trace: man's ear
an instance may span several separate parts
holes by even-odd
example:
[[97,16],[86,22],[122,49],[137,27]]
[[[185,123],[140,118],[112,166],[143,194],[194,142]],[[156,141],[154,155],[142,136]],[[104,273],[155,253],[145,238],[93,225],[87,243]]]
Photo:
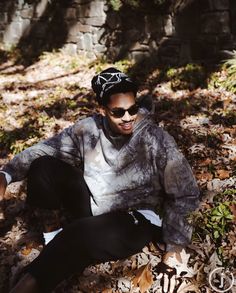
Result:
[[105,117],[106,115],[106,111],[104,106],[100,106],[99,109],[99,113],[103,116]]

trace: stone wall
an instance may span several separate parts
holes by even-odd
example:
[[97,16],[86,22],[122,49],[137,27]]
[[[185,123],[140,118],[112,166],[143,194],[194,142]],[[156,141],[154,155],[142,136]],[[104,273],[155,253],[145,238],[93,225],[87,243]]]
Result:
[[236,0],[207,0],[171,1],[164,7],[151,7],[146,0],[147,6],[142,10],[128,8],[122,9],[118,12],[112,10],[107,4],[106,0],[2,0],[0,4],[0,40],[5,47],[17,46],[26,48],[25,54],[35,52],[63,48],[70,53],[81,52],[92,58],[100,57],[104,55],[113,60],[124,58],[131,58],[137,60],[156,57],[162,62],[173,63],[182,63],[203,60],[214,60],[226,56],[228,51],[233,50],[236,45]]
[[105,24],[107,7],[104,1],[98,0],[94,1],[84,0],[67,1],[45,0],[20,0],[14,1],[8,0],[0,4],[0,40],[7,46],[17,46],[28,45],[29,50],[36,50],[39,48],[46,50],[63,47],[71,53],[78,51],[88,52],[86,53],[92,57],[103,54],[106,50],[104,44],[100,42],[101,35],[103,31],[102,26]]

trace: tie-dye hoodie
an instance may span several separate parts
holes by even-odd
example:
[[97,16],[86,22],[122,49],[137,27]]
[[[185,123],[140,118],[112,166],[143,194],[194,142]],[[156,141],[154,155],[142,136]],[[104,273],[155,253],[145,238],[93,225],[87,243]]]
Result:
[[187,160],[177,148],[175,141],[166,131],[156,125],[147,111],[142,109],[138,113],[139,118],[134,128],[133,134],[129,136],[115,136],[111,133],[104,117],[97,115],[78,121],[73,125],[52,138],[45,140],[29,148],[15,156],[2,170],[12,175],[12,181],[18,181],[24,179],[27,175],[31,162],[40,156],[47,155],[54,156],[82,169],[84,173],[85,180],[92,194],[91,205],[93,216],[117,210],[140,209],[150,209],[160,214],[163,220],[163,237],[168,246],[179,245],[184,246],[188,244],[191,238],[192,228],[187,221],[186,216],[198,207],[199,190]]

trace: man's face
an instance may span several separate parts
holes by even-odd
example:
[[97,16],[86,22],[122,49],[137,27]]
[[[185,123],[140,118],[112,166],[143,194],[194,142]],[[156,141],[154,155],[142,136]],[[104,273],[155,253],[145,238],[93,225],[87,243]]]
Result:
[[107,117],[111,130],[118,134],[127,135],[131,134],[133,131],[135,121],[137,117],[137,107],[135,101],[135,97],[133,93],[132,92],[128,92],[126,93],[119,93],[111,95],[109,102],[106,106],[103,107],[103,109],[102,114]]

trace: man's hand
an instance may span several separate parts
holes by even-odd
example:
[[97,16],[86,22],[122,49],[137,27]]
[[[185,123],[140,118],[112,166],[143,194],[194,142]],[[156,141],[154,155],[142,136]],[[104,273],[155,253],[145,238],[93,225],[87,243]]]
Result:
[[7,186],[7,182],[4,174],[2,173],[0,173],[0,199],[1,201],[4,197]]
[[162,288],[162,293],[173,293],[175,288],[176,282],[176,269],[171,267],[167,265],[162,261],[155,267],[155,272],[158,274],[157,279],[160,279],[160,284]]
[[188,260],[190,256],[190,255],[186,253],[184,249],[183,248],[181,252],[169,252],[165,253],[163,257],[161,262],[159,263],[155,269],[155,270],[158,275],[157,279],[160,279],[160,284],[162,288],[162,293],[173,293],[175,288],[177,284],[177,279],[183,276],[186,277],[193,277],[195,273],[194,274],[194,270],[188,267]]

